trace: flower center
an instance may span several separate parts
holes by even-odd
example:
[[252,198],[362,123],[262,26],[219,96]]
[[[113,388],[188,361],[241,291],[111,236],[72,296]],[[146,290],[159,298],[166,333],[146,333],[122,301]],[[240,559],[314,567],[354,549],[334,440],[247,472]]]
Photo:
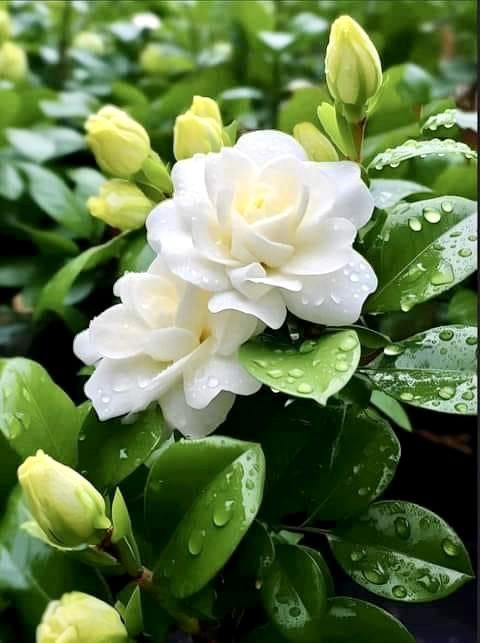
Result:
[[247,189],[237,191],[234,202],[234,206],[238,213],[246,220],[251,223],[261,219],[272,215],[271,209],[272,195],[271,187],[260,183],[249,190]]

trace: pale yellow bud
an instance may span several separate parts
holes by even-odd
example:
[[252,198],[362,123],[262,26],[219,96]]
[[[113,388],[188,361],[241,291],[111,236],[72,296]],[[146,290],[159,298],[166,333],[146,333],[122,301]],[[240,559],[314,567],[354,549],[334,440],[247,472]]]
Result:
[[221,115],[217,103],[210,98],[195,96],[189,110],[177,117],[174,128],[174,155],[177,160],[189,158],[198,153],[218,152],[228,142],[224,133]]
[[115,608],[98,598],[79,592],[71,592],[63,595],[60,600],[50,602],[36,631],[36,643],[125,643],[129,640],[127,630]]
[[293,130],[294,137],[303,147],[312,161],[321,162],[330,162],[339,160],[336,150],[329,140],[312,123],[304,122],[296,125]]
[[0,43],[7,40],[11,37],[11,20],[9,15],[7,11],[0,9]]
[[58,462],[39,449],[35,456],[28,457],[18,468],[18,478],[25,495],[27,503],[33,517],[46,536],[55,544],[65,547],[75,547],[85,544],[99,544],[112,524],[107,516],[104,498],[87,480],[73,469]]
[[79,49],[93,53],[99,55],[105,54],[105,43],[103,38],[100,34],[93,32],[85,31],[77,34],[73,41],[73,46]]
[[332,24],[329,41],[326,52],[325,69],[327,83],[330,93],[335,100],[343,109],[344,114],[351,122],[356,122],[362,119],[365,114],[367,103],[377,92],[382,82],[382,72],[381,63],[377,50],[367,34],[358,23],[349,16],[341,16]]
[[135,184],[123,179],[114,179],[104,183],[101,187],[99,195],[89,198],[87,202],[87,206],[92,216],[100,219],[112,226],[121,230],[130,230],[143,226],[148,215],[154,205]]
[[148,134],[142,126],[125,112],[113,106],[108,105],[100,109],[98,113],[90,116],[85,123],[85,128],[87,132],[87,141],[94,154],[98,164],[105,172],[118,177],[127,178],[138,172],[151,152],[150,141]]
[[0,48],[0,79],[8,80],[12,82],[17,82],[23,80],[28,71],[28,61],[25,51],[19,46],[12,42],[5,42]]

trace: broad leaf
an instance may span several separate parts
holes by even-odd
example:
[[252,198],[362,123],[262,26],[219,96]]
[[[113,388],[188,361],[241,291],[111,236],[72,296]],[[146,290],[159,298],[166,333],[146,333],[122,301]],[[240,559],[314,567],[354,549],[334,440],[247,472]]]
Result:
[[0,429],[12,448],[23,458],[35,453],[37,449],[41,449],[60,462],[72,466],[77,462],[77,438],[80,426],[77,410],[70,398],[50,378],[44,368],[35,362],[22,358],[0,360],[0,388],[2,392],[0,399]]
[[476,411],[477,390],[476,359],[477,333],[476,327],[462,326],[442,326],[421,333],[385,348],[383,356],[362,370],[376,386],[389,395],[411,405],[442,412],[475,415]]
[[355,521],[338,526],[329,538],[333,554],[344,570],[358,583],[372,592],[390,599],[411,602],[433,601],[447,596],[473,577],[473,572],[467,551],[457,535],[444,521],[428,510],[408,502],[398,501],[384,501],[372,505],[365,514]]
[[290,545],[277,545],[275,560],[267,572],[261,592],[262,599],[265,609],[273,623],[281,634],[287,639],[293,641],[313,641],[321,630],[321,624],[326,610],[327,596],[327,588],[321,569],[306,549]]
[[408,203],[400,203],[385,215],[365,238],[365,257],[372,265],[378,277],[379,282],[377,290],[367,301],[367,311],[372,312],[383,312],[397,310],[408,311],[415,305],[438,295],[463,280],[475,271],[477,263],[476,252],[476,224],[475,203],[466,199],[451,196]]
[[470,160],[477,158],[477,153],[466,144],[452,139],[435,139],[424,141],[418,141],[410,139],[400,146],[387,150],[375,156],[368,166],[368,171],[373,169],[380,171],[388,166],[395,168],[405,161],[416,157],[425,158],[432,155],[441,156],[462,155],[465,159]]
[[236,548],[257,514],[262,497],[265,468],[264,458],[260,445],[218,437],[194,441],[182,440],[176,443],[171,442],[161,449],[156,459],[149,478],[146,493],[147,524],[151,523],[157,548],[161,552],[155,567],[155,577],[160,587],[166,587],[175,598],[185,598],[197,592],[209,582],[224,565]]
[[305,340],[298,349],[292,346],[266,336],[261,336],[243,345],[240,350],[240,361],[249,372],[258,380],[276,390],[298,397],[311,398],[324,406],[330,397],[343,388],[350,379],[358,366],[360,355],[360,345],[356,333],[350,330],[326,335],[317,340]]
[[167,432],[160,409],[157,404],[145,411],[130,418],[116,419],[100,422],[92,409],[81,427],[79,438],[79,470],[99,488],[111,487],[117,484],[136,470],[166,438]]
[[410,181],[391,179],[373,179],[370,183],[369,189],[372,196],[376,207],[381,209],[390,208],[394,206],[402,200],[411,195],[421,193],[427,193],[432,191],[429,187]]

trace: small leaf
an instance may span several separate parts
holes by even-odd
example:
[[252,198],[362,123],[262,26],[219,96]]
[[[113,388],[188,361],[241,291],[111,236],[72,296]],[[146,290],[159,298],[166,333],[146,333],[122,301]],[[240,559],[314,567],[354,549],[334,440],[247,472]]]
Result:
[[386,347],[383,356],[361,371],[369,376],[373,383],[385,393],[407,404],[441,412],[472,415],[476,414],[477,387],[476,362],[477,332],[476,327],[451,325],[428,330]]
[[17,200],[22,195],[24,187],[22,177],[14,165],[7,161],[0,161],[0,195],[6,199],[11,200]]
[[412,431],[412,427],[408,416],[400,403],[392,397],[379,390],[373,390],[371,397],[371,403],[379,409],[379,410],[396,424],[407,431]]
[[128,536],[132,533],[131,523],[129,513],[122,494],[118,487],[115,492],[112,504],[112,520],[113,528],[111,540],[115,543]]
[[262,601],[270,618],[280,633],[291,641],[314,641],[321,629],[321,623],[326,610],[327,594],[326,584],[321,570],[314,559],[305,548],[289,545],[277,545],[275,561],[268,571],[261,591]]
[[381,209],[390,208],[394,206],[402,200],[411,195],[421,193],[433,192],[429,187],[410,181],[391,179],[372,179],[369,188],[376,207]]
[[434,139],[426,141],[418,141],[411,139],[399,146],[376,155],[367,168],[369,170],[373,169],[381,171],[387,166],[394,168],[398,167],[402,162],[418,157],[423,158],[434,155],[441,156],[462,155],[468,160],[477,159],[477,152],[463,143],[450,139]]
[[166,438],[168,434],[160,409],[156,404],[148,409],[130,418],[116,419],[105,421],[98,421],[95,411],[91,410],[83,423],[79,438],[79,468],[88,479],[98,488],[112,487],[116,485],[136,470],[162,443]]
[[463,280],[475,271],[477,263],[476,252],[476,224],[475,203],[463,198],[450,196],[409,203],[400,203],[379,220],[377,225],[365,238],[365,256],[376,272],[379,282],[377,290],[367,300],[367,312],[384,312],[398,310],[409,311],[413,306],[438,295]]
[[65,300],[72,285],[82,271],[91,269],[113,258],[118,256],[122,249],[125,241],[125,234],[121,234],[100,246],[91,247],[64,265],[52,278],[45,286],[42,291],[34,314],[38,318],[47,310],[55,311],[60,315],[64,314],[65,306]]
[[167,541],[155,565],[154,580],[177,598],[185,598],[199,591],[215,576],[235,550],[257,514],[262,499],[265,470],[264,456],[259,445],[218,437],[194,441],[182,440],[176,443],[170,442],[157,456],[148,481],[146,496],[147,525],[149,521],[163,522],[162,526],[153,525],[157,548]]
[[68,396],[50,378],[44,368],[35,362],[22,358],[0,360],[0,388],[3,394],[0,398],[0,429],[12,448],[23,458],[34,454],[39,448],[62,463],[72,466],[77,462],[77,438],[80,426],[78,414],[75,406]]
[[338,526],[329,538],[333,554],[344,570],[358,583],[370,591],[386,598],[409,602],[433,601],[449,595],[474,576],[467,551],[457,535],[444,521],[430,511],[411,503],[400,501],[383,501],[370,506],[366,513],[355,521]]
[[353,157],[355,152],[352,137],[341,124],[341,115],[337,113],[334,106],[327,102],[323,102],[318,108],[317,113],[320,122],[325,133],[342,153],[345,157]]
[[328,599],[327,606],[327,613],[322,623],[322,632],[321,641],[329,643],[374,643],[415,643],[415,639],[400,622],[387,612],[372,604],[347,597],[337,597]]
[[129,635],[133,637],[138,636],[143,630],[143,623],[142,608],[140,588],[137,586],[133,591],[125,608],[124,615],[125,626]]
[[358,366],[361,351],[357,335],[353,330],[323,335],[319,340],[307,340],[297,349],[290,345],[281,343],[276,339],[264,335],[249,341],[240,348],[240,360],[244,367],[258,380],[276,390],[298,397],[311,398],[324,406],[329,398],[343,388],[350,379]]

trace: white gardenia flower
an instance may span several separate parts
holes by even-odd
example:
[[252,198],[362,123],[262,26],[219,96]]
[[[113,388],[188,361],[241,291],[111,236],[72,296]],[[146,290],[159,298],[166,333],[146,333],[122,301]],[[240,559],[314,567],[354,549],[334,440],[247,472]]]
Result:
[[235,394],[249,395],[257,391],[261,385],[243,369],[237,358],[238,347],[261,329],[256,318],[236,311],[228,311],[214,315],[208,309],[209,293],[179,279],[168,270],[161,258],[156,258],[146,273],[127,273],[116,282],[113,293],[122,300],[92,320],[88,329],[76,336],[74,343],[74,353],[87,364],[96,364],[96,369],[85,385],[86,396],[90,398],[99,417],[103,420],[143,410],[153,401],[159,401],[166,423],[186,435],[200,437],[208,434],[223,422],[234,401]]
[[287,309],[304,320],[329,325],[345,325],[356,321],[367,296],[376,289],[377,279],[371,267],[352,247],[357,230],[370,219],[374,206],[372,197],[361,179],[359,166],[352,162],[311,162],[298,142],[286,133],[266,130],[242,135],[234,147],[224,148],[218,153],[202,154],[177,162],[173,169],[174,197],[156,206],[147,220],[149,242],[178,277],[213,292],[208,308],[213,312],[236,310],[255,316],[272,328],[279,328],[285,320]]

